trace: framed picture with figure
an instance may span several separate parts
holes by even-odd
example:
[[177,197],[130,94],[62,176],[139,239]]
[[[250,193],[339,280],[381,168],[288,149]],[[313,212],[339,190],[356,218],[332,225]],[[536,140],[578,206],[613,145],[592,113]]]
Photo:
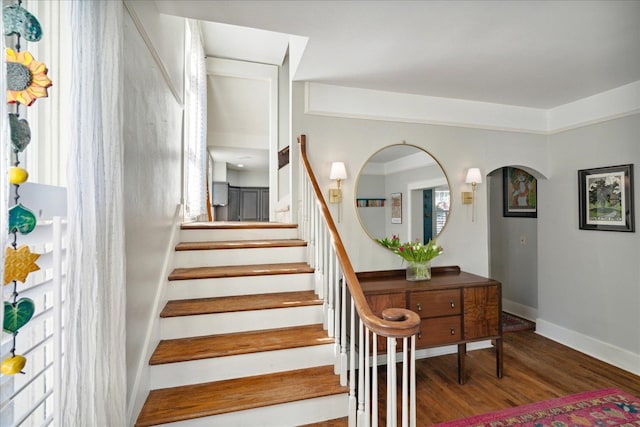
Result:
[[537,218],[537,179],[524,170],[512,167],[503,167],[503,217],[520,217]]
[[635,232],[634,211],[633,164],[578,170],[579,200],[579,229],[588,230],[617,231]]
[[402,224],[402,193],[391,193],[391,224]]

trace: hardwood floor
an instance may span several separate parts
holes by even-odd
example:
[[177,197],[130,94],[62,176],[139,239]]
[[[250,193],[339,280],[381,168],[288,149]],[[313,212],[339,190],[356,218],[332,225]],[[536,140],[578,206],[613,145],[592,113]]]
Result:
[[[504,334],[504,377],[500,379],[495,377],[495,355],[492,349],[472,351],[467,354],[466,365],[467,382],[463,385],[457,384],[456,371],[456,354],[435,357],[416,361],[417,399],[417,426],[427,426],[442,422],[568,395],[585,391],[613,387],[640,397],[640,377],[605,363],[538,335],[531,331]],[[314,424],[318,426],[346,426],[346,419],[334,420],[329,424]],[[384,403],[381,402],[380,425],[386,425]],[[379,372],[381,384],[386,384],[385,372],[383,368]],[[379,395],[385,396],[383,386]]]

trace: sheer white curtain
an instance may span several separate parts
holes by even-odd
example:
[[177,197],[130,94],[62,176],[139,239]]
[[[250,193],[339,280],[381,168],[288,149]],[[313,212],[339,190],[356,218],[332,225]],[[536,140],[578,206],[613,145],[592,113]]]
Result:
[[185,82],[185,129],[184,133],[185,149],[184,157],[185,183],[185,216],[189,219],[206,219],[206,203],[208,203],[206,196],[207,164],[206,146],[207,142],[207,89],[205,55],[202,43],[199,23],[194,20],[188,20],[185,48],[186,53]]
[[123,149],[121,104],[124,100],[122,96],[122,62],[127,58],[122,48],[123,6],[122,1],[71,1],[70,6],[72,81],[71,95],[67,102],[71,111],[68,175],[68,261],[65,330],[66,343],[62,379],[63,389],[60,426],[126,426],[125,309],[125,258],[123,206]]

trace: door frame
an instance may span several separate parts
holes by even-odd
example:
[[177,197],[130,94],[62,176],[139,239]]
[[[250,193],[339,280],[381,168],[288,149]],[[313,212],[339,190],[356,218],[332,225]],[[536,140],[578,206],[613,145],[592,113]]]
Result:
[[243,78],[268,82],[269,88],[269,142],[269,221],[275,221],[275,208],[278,198],[278,135],[279,131],[278,120],[278,98],[279,94],[278,85],[278,66],[274,65],[256,63],[225,59],[217,58],[206,58],[207,75],[212,75]]

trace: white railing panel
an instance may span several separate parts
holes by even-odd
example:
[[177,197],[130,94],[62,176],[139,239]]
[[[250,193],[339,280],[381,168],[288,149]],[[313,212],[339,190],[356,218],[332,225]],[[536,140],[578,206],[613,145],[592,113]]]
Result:
[[[316,198],[317,185],[310,180],[305,167],[301,165],[300,178],[301,198],[298,213],[300,234],[307,242],[308,263],[315,271],[315,292],[323,301],[323,324],[329,336],[334,338],[335,373],[340,375],[340,384],[348,387],[348,427],[377,427],[379,423],[379,404],[380,390],[386,389],[386,426],[395,427],[398,423],[398,411],[397,368],[401,374],[401,390],[402,402],[400,414],[401,425],[415,427],[416,423],[415,408],[415,336],[402,338],[402,355],[401,366],[397,367],[397,338],[386,337],[387,345],[386,361],[387,383],[380,385],[378,375],[378,335],[368,329],[357,313],[354,300],[350,297],[347,283],[343,274],[341,261],[337,254],[333,239],[335,230],[329,228],[330,219],[325,223],[326,205]],[[349,278],[353,274],[350,264],[347,264]]]
[[[32,253],[42,254],[35,262],[41,269],[30,274],[25,282],[17,285],[17,299],[26,298],[33,300],[36,307],[35,315],[18,332],[14,340],[13,334],[2,333],[2,344],[0,348],[0,356],[2,360],[10,356],[15,345],[15,353],[25,356],[27,360],[23,374],[2,377],[0,381],[0,394],[4,399],[0,404],[0,425],[4,426],[35,425],[39,426],[53,424],[60,416],[55,414],[61,390],[59,366],[62,356],[62,341],[63,333],[62,312],[64,305],[63,288],[66,282],[64,271],[66,255],[65,245],[66,225],[62,218],[57,217],[52,220],[39,221],[33,232],[17,238],[18,245],[28,244]],[[3,290],[3,300],[10,303],[14,301],[13,286],[8,284]]]

